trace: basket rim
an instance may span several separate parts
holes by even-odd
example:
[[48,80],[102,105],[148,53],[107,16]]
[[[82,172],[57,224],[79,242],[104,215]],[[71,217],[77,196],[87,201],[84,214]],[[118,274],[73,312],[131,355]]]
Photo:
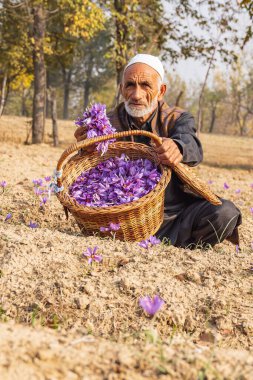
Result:
[[[106,213],[120,213],[118,212],[133,210],[145,204],[151,200],[154,196],[159,196],[162,191],[164,191],[171,178],[171,173],[172,171],[170,167],[160,164],[156,165],[161,169],[161,178],[153,189],[148,193],[142,197],[137,200],[117,205],[100,207],[96,206],[85,206],[77,202],[74,197],[70,196],[65,189],[62,191],[56,194],[62,204],[66,207],[72,210],[78,208],[77,212],[80,212],[89,214]],[[125,145],[125,148],[132,148],[137,150],[140,145],[148,151],[154,152],[153,148],[144,144],[133,142],[119,141],[113,143],[108,146],[108,151],[113,150],[120,150],[120,146],[121,147]],[[99,157],[99,152],[95,152],[82,156],[74,155],[64,164],[63,170],[70,160],[74,158],[87,159],[90,155],[96,153]],[[127,156],[127,152],[123,151],[118,153],[120,154],[125,153]]]

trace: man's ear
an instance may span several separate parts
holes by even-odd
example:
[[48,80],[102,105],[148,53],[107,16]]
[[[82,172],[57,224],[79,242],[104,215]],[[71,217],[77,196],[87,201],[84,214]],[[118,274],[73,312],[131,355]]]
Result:
[[166,84],[162,84],[160,87],[160,91],[158,96],[158,100],[162,100],[163,97],[166,92],[167,87]]

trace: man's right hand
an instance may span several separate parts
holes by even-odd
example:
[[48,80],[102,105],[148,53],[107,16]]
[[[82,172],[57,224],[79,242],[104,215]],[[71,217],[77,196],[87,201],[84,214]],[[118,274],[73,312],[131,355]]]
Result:
[[[85,127],[81,127],[81,126],[77,128],[74,134],[74,136],[78,142],[85,140],[87,137],[87,129]],[[95,151],[96,148],[95,145],[92,145],[85,148],[83,148],[83,152],[91,153]]]

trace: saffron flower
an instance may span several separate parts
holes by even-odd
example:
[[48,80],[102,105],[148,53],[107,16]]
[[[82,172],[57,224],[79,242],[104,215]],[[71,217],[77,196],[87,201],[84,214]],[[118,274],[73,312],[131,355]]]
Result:
[[35,187],[34,190],[35,195],[39,196],[43,194],[44,192],[45,191],[37,187]]
[[207,182],[209,185],[214,183],[213,182],[212,180],[208,180]]
[[[116,128],[113,128],[106,114],[106,105],[98,103],[93,105],[84,112],[82,116],[78,118],[74,123],[78,126],[82,126],[87,128],[87,138],[92,138],[97,136],[101,136],[111,134],[116,132]],[[106,152],[110,143],[115,141],[115,139],[110,139],[112,140],[107,140],[96,144],[96,149],[102,153],[102,155]]]
[[41,201],[40,203],[40,207],[44,207],[48,200],[48,198],[46,197],[40,197]]
[[3,189],[7,186],[7,182],[6,181],[2,181],[1,180],[0,185]]
[[112,223],[111,224],[110,222],[109,227],[111,230],[112,231],[118,231],[120,228],[120,224]]
[[236,252],[239,253],[240,249],[239,245],[236,245]]
[[4,221],[6,222],[7,221],[12,218],[12,214],[10,213],[9,212],[6,216]]
[[152,247],[153,246],[161,243],[160,239],[159,239],[154,236],[150,236],[149,241]]
[[148,250],[149,248],[149,240],[147,239],[145,240],[144,240],[138,243],[138,245],[142,247],[143,248]]
[[43,186],[43,179],[39,178],[41,179],[33,179],[32,181],[34,185],[38,187],[39,186]]
[[110,228],[108,227],[102,227],[104,226],[100,227],[100,231],[103,232],[109,232],[110,230]]
[[120,224],[114,223],[111,222],[108,227],[100,227],[100,231],[103,232],[108,232],[112,231],[115,232],[119,230],[120,228]]
[[[69,188],[69,195],[73,197],[80,204],[90,207],[105,207],[118,205],[135,201],[149,193],[157,184],[161,177],[161,173],[157,170],[155,165],[151,161],[144,159],[131,160],[124,153],[119,157],[113,157],[100,163],[95,167],[81,174]],[[119,229],[115,225],[109,230]],[[109,226],[103,226],[107,228]]]
[[38,226],[39,225],[35,222],[30,221],[28,225],[28,227],[32,228],[33,229],[37,228]]
[[229,189],[231,187],[225,182],[223,186],[225,190],[226,189]]
[[51,176],[47,176],[45,178],[44,176],[44,180],[47,182],[50,182],[51,180]]
[[251,206],[250,211],[253,217],[253,206],[252,208]]
[[241,190],[240,189],[236,189],[235,192],[236,194],[240,194],[241,192]]
[[161,243],[160,239],[159,239],[154,236],[150,236],[149,238],[138,243],[141,247],[148,250],[150,247],[154,247],[153,246]]
[[164,302],[158,295],[154,295],[153,299],[148,296],[141,298],[140,297],[139,304],[143,309],[146,312],[151,316],[155,315],[160,309],[163,306]]
[[93,248],[88,248],[86,252],[83,253],[84,256],[88,258],[88,264],[92,264],[93,261],[100,262],[102,261],[102,255],[97,255],[96,253],[98,249],[97,245],[96,247],[92,249]]

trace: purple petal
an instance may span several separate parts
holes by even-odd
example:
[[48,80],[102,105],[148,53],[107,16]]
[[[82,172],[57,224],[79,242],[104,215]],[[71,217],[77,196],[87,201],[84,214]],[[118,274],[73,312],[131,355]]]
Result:
[[1,187],[4,188],[7,186],[7,182],[5,181],[1,181],[0,184]]
[[102,256],[100,255],[94,255],[94,260],[98,262],[101,262],[102,260]]
[[10,213],[9,212],[6,216],[4,221],[6,222],[7,221],[12,218],[12,214]]
[[120,224],[112,223],[111,224],[110,222],[109,227],[111,230],[112,231],[118,231],[120,228]]
[[140,299],[139,301],[139,305],[151,316],[158,312],[162,306],[163,306],[164,302],[158,295],[155,295],[152,300],[151,298],[147,296]]
[[29,225],[28,226],[33,229],[38,227],[38,224],[35,222],[30,221]]
[[143,248],[146,249],[150,248],[149,247],[149,240],[144,240],[140,242],[139,241],[138,245]]
[[103,232],[108,232],[109,230],[109,228],[107,227],[100,227],[100,231]]
[[161,240],[157,238],[154,236],[150,236],[149,241],[151,244],[151,246],[156,245],[161,243]]

